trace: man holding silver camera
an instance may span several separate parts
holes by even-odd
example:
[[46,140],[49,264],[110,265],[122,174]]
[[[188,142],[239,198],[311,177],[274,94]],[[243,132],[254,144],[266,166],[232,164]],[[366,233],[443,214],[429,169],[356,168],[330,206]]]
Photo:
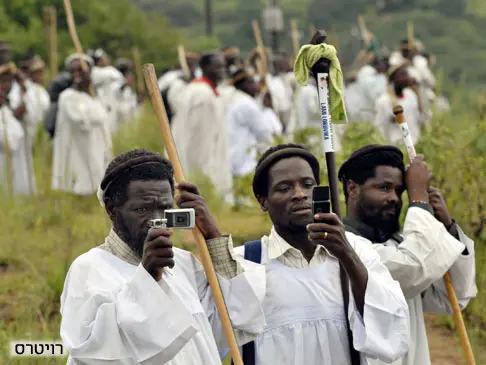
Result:
[[[61,337],[70,354],[69,364],[168,364],[172,365],[199,364],[210,365],[221,364],[218,348],[226,347],[226,341],[209,285],[201,263],[189,252],[173,247],[170,228],[174,222],[187,228],[196,224],[205,238],[217,271],[219,257],[223,263],[235,268],[235,274],[219,280],[237,338],[240,344],[250,341],[264,328],[265,322],[261,306],[265,290],[265,270],[257,265],[245,270],[229,256],[225,256],[232,236],[222,236],[196,186],[182,181],[177,187],[180,193],[175,196],[172,163],[159,155],[146,150],[134,150],[116,157],[108,167],[97,195],[114,225],[103,244],[78,257],[70,267],[61,299]],[[182,211],[172,211],[174,200]],[[189,214],[194,209],[195,215]]]

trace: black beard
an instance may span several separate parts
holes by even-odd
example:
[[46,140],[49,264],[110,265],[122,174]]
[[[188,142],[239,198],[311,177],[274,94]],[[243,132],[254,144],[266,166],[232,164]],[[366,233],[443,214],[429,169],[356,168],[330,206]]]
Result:
[[[363,196],[360,194],[357,203],[358,216],[361,221],[370,227],[375,231],[383,234],[388,237],[391,237],[392,235],[400,230],[399,215],[400,217],[401,206],[399,203],[395,204],[388,204],[381,207],[377,207],[366,202]],[[384,211],[390,209],[395,209],[397,215],[393,216],[388,216],[384,214]]]
[[146,237],[146,232],[141,232],[137,234],[132,234],[129,229],[127,224],[126,224],[121,216],[117,216],[115,225],[117,234],[138,257],[142,259],[143,253],[144,242]]

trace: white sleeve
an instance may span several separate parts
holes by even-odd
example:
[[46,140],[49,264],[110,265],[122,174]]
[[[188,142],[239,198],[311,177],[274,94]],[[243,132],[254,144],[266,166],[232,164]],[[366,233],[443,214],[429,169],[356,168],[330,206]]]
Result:
[[[467,255],[461,254],[449,270],[454,289],[461,309],[462,310],[466,307],[472,298],[476,297],[478,291],[476,284],[476,270],[474,241],[467,237],[461,229],[457,227],[460,241],[465,244],[467,251]],[[441,314],[452,314],[452,309],[445,286],[444,280],[440,279],[432,284],[423,294],[423,305],[424,311]]]
[[19,124],[17,128],[9,122],[10,117],[20,124],[10,110],[7,110],[6,106],[0,108],[0,149],[4,151],[6,150],[6,144],[8,144],[8,148],[12,151],[17,151],[21,148],[22,142],[24,139],[24,133],[22,128]]
[[409,350],[410,327],[409,320],[409,308],[398,282],[394,280],[378,255],[367,240],[349,233],[348,237],[353,247],[368,271],[368,280],[365,295],[363,317],[357,308],[351,287],[349,289],[350,295],[349,299],[348,316],[353,337],[353,344],[355,349],[362,353],[362,357],[377,359],[387,362],[392,362],[404,356]]
[[259,108],[256,103],[253,104],[247,103],[240,105],[241,112],[245,114],[245,119],[250,130],[255,137],[258,142],[270,143],[272,139],[271,129],[268,124],[265,120],[263,110]]
[[85,365],[101,365],[117,363],[129,360],[139,363],[161,364],[170,361],[190,340],[199,329],[191,313],[180,299],[164,281],[157,283],[140,264],[134,275],[126,284],[114,289],[108,274],[101,274],[101,269],[86,260],[77,260],[72,265],[66,279],[61,301],[61,310],[62,318],[60,331],[63,342],[73,359]]
[[[262,306],[265,295],[266,285],[266,273],[265,266],[246,261],[242,262],[242,258],[236,256],[233,250],[232,255],[242,266],[243,272],[230,280],[226,279],[219,275],[218,276],[219,283],[222,291],[238,344],[241,345],[252,341],[266,328],[266,323]],[[207,314],[212,327],[216,343],[219,349],[223,349],[228,347],[217,309],[213,298],[212,293],[201,263],[194,256],[195,269],[200,300]]]
[[425,209],[418,207],[409,207],[406,217],[404,228],[404,240],[397,246],[388,246],[381,244],[373,244],[375,249],[395,280],[399,282],[406,298],[412,298],[420,294],[434,282],[443,276],[458,258],[465,248],[464,244],[455,239],[446,229],[444,225]]

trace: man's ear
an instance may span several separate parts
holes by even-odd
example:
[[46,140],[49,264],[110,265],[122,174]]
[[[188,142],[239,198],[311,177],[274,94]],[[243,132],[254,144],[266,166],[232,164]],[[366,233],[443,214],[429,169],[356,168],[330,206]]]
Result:
[[107,199],[105,203],[105,208],[111,220],[113,221],[116,215],[116,207],[112,200],[111,199]]
[[356,199],[358,196],[360,191],[360,187],[358,184],[351,180],[348,180],[346,184],[345,189],[347,189],[348,197],[354,199]]
[[267,212],[268,210],[268,199],[265,197],[258,197],[258,200],[260,204],[261,209],[263,212]]

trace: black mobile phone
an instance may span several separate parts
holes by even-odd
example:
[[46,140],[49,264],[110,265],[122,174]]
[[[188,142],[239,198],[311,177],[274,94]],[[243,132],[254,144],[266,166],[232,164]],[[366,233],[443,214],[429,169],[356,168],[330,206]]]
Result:
[[[330,191],[328,186],[314,186],[312,193],[312,210],[313,216],[318,213],[330,213],[331,211],[330,195]],[[313,218],[314,222],[316,220]]]

